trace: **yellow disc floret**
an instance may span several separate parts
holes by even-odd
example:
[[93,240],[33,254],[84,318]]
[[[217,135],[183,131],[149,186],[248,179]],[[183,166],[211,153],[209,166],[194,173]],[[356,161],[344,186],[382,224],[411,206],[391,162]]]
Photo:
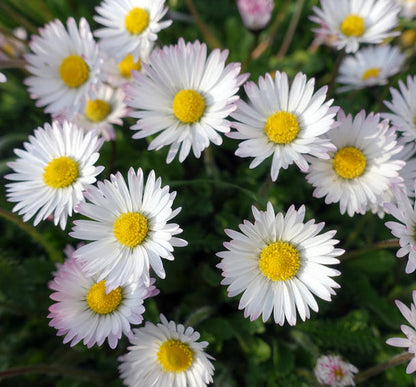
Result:
[[356,178],[360,176],[364,173],[366,166],[366,158],[362,151],[354,147],[348,146],[339,150],[335,155],[333,161],[333,167],[338,175],[345,179],[352,179]]
[[298,250],[289,242],[278,241],[267,245],[261,252],[259,262],[259,267],[262,274],[267,278],[273,281],[286,281],[296,275],[300,267],[300,258]]
[[129,54],[118,64],[118,68],[121,75],[126,78],[131,78],[131,71],[133,70],[140,71],[141,67],[141,63],[140,59],[135,62],[134,63],[133,55]]
[[138,35],[142,33],[147,27],[149,23],[149,15],[148,11],[139,7],[135,7],[129,11],[125,18],[125,27],[128,32],[133,35]]
[[297,136],[300,130],[299,123],[297,118],[295,114],[284,111],[278,111],[273,114],[269,116],[265,124],[264,129],[265,133],[269,139],[271,141],[277,144],[284,144],[291,143]]
[[61,79],[67,86],[72,88],[76,88],[80,86],[86,82],[89,76],[89,68],[85,61],[81,56],[75,55],[70,55],[65,58],[61,63],[59,70]]
[[343,21],[340,28],[341,28],[341,32],[346,36],[351,37],[349,36],[356,37],[362,36],[365,30],[365,25],[364,20],[361,16],[352,14],[346,17]]
[[174,115],[177,119],[183,123],[193,123],[199,121],[203,114],[205,109],[205,99],[197,91],[190,89],[183,89],[178,92],[174,97],[172,106]]
[[113,233],[118,242],[123,245],[127,247],[133,248],[142,243],[146,236],[148,232],[148,222],[147,218],[143,215],[139,213],[131,212],[123,213],[117,217],[113,224]]
[[64,188],[70,185],[78,178],[79,174],[78,163],[71,158],[67,156],[60,156],[62,157],[55,158],[48,163],[44,169],[43,175],[43,179],[44,183],[50,187],[55,188]]
[[336,381],[341,381],[344,377],[345,375],[343,369],[339,366],[338,366],[333,369],[333,371],[334,377]]
[[85,110],[85,114],[88,119],[93,122],[100,122],[102,121],[110,114],[111,110],[111,105],[107,102],[103,100],[97,99],[95,100],[88,100],[86,104]]
[[188,344],[187,344],[175,339],[170,340],[166,341],[161,344],[157,353],[157,361],[161,366],[163,371],[173,373],[179,373],[185,371],[192,365],[193,359],[193,353]]
[[117,309],[120,304],[122,300],[122,291],[121,287],[119,287],[106,294],[105,279],[99,282],[92,285],[86,297],[86,301],[90,309],[96,313],[101,314],[107,314],[112,312]]
[[363,73],[362,78],[363,81],[367,80],[370,78],[374,78],[378,77],[380,70],[381,69],[377,67],[373,67],[368,69]]

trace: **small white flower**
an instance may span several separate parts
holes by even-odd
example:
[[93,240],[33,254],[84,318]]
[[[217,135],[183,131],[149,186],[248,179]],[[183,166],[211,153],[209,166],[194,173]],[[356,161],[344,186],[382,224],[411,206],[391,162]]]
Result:
[[392,98],[392,102],[384,101],[384,104],[394,113],[381,113],[381,117],[389,119],[399,132],[401,132],[405,141],[413,143],[416,138],[416,76],[411,77],[409,74],[407,80],[407,85],[399,79],[399,90],[390,87],[390,91]]
[[353,55],[349,55],[342,61],[337,79],[338,83],[344,84],[347,86],[340,87],[338,91],[344,91],[365,88],[370,86],[387,84],[389,78],[400,71],[407,56],[397,47],[388,45],[379,45],[377,46],[371,46],[361,49]]
[[215,49],[207,58],[207,47],[205,43],[196,42],[187,44],[181,37],[177,45],[165,46],[159,50],[154,50],[150,56],[148,65],[144,65],[145,72],[133,72],[133,82],[127,85],[125,89],[127,95],[126,104],[136,110],[130,115],[138,119],[137,124],[130,128],[137,131],[132,138],[139,139],[160,133],[150,143],[148,150],[158,150],[165,146],[170,145],[166,163],[170,163],[179,151],[179,161],[183,162],[191,150],[198,159],[202,152],[212,142],[217,145],[222,144],[222,138],[218,132],[227,133],[230,129],[230,122],[225,119],[236,107],[235,103],[239,98],[237,94],[239,87],[247,78],[247,74],[239,76],[241,65],[237,63],[225,64],[228,54],[227,50],[222,51]]
[[414,272],[416,269],[416,204],[411,202],[406,194],[403,190],[396,187],[393,191],[394,193],[396,204],[390,203],[385,203],[386,210],[400,222],[390,221],[385,223],[395,237],[399,238],[400,249],[396,253],[397,257],[403,257],[408,255],[408,261],[405,270],[407,274]]
[[79,30],[74,19],[70,17],[67,21],[67,30],[60,20],[52,21],[43,28],[39,29],[40,35],[33,37],[30,43],[30,47],[33,52],[25,56],[27,63],[27,70],[33,75],[25,80],[32,98],[37,99],[36,106],[45,107],[45,113],[60,114],[68,110],[67,114],[71,114],[78,110],[84,102],[88,95],[92,95],[92,89],[100,83],[100,75],[102,60],[99,54],[97,45],[93,38],[88,23],[83,17],[80,21]]
[[274,3],[273,0],[237,0],[237,5],[244,25],[250,30],[254,31],[258,31],[263,29],[267,26],[270,21],[274,7]]
[[18,202],[12,210],[24,215],[22,220],[26,221],[36,214],[34,225],[52,215],[56,226],[59,222],[61,229],[65,228],[68,216],[72,216],[73,209],[83,198],[83,190],[89,185],[95,183],[97,176],[105,167],[95,167],[94,164],[99,157],[98,151],[102,145],[102,141],[92,132],[86,134],[75,125],[65,121],[62,125],[53,121],[52,126],[47,123],[34,131],[34,136],[29,136],[29,142],[24,143],[25,150],[15,149],[15,153],[19,157],[16,161],[7,163],[14,173],[6,175],[5,178],[15,182],[6,184],[8,201]]
[[399,32],[392,31],[398,24],[398,15],[400,8],[394,0],[321,0],[321,8],[313,7],[315,14],[310,19],[318,24],[326,26],[324,28],[320,27],[315,30],[316,33],[335,36],[336,38],[332,40],[333,45],[339,50],[344,48],[347,53],[357,51],[360,44],[366,43],[373,44],[379,43],[386,38],[399,35]]
[[75,225],[70,235],[81,240],[92,241],[74,251],[74,256],[82,265],[83,271],[89,276],[97,276],[98,281],[106,279],[106,286],[109,291],[127,282],[136,281],[141,278],[146,286],[150,283],[150,276],[149,271],[151,267],[160,278],[165,278],[165,273],[161,258],[170,260],[174,259],[172,252],[174,246],[186,246],[187,242],[173,236],[182,232],[178,225],[167,222],[180,212],[180,207],[172,211],[172,204],[177,192],[169,193],[169,186],[161,187],[161,178],[156,179],[154,171],[149,172],[146,184],[144,181],[143,172],[139,167],[137,174],[131,167],[128,173],[128,186],[120,172],[111,176],[111,181],[97,182],[98,187],[92,186],[86,191],[85,196],[90,202],[81,202],[76,210],[92,220],[80,220],[74,221]]
[[364,110],[357,114],[353,120],[352,115],[345,116],[344,112],[340,110],[337,119],[341,125],[326,134],[327,139],[335,145],[336,150],[330,153],[329,160],[315,159],[310,159],[311,164],[306,180],[315,187],[313,194],[317,198],[325,197],[326,204],[339,202],[341,215],[347,212],[350,217],[357,213],[364,214],[369,203],[377,203],[381,195],[394,184],[403,182],[398,171],[406,164],[401,160],[395,160],[394,156],[403,148],[397,144],[395,129],[389,127],[387,120],[381,121],[379,114],[370,113],[367,117]]
[[[96,92],[94,98],[86,100],[80,112],[75,114],[71,121],[76,124],[85,131],[94,131],[99,135],[100,135],[107,141],[115,139],[116,134],[113,125],[123,125],[123,121],[122,118],[126,117],[128,113],[128,109],[124,102],[124,92],[120,89],[114,89],[107,85],[102,85]],[[59,119],[66,118],[64,114],[62,117],[56,117]]]
[[213,357],[205,353],[204,349],[209,344],[205,341],[197,342],[200,336],[192,327],[185,328],[182,324],[176,324],[172,321],[168,322],[164,315],[160,315],[161,323],[155,325],[149,322],[142,328],[134,329],[134,337],[130,340],[131,344],[128,348],[128,353],[119,358],[121,363],[119,369],[123,383],[127,386],[142,386],[165,387],[169,386],[182,387],[202,387],[213,382],[212,376],[214,372],[214,367],[211,362]]
[[401,9],[400,15],[407,19],[411,19],[415,17],[416,15],[416,1],[414,0],[396,0],[399,5],[400,5]]
[[331,277],[340,275],[339,271],[327,266],[339,263],[338,257],[345,251],[334,247],[339,242],[332,238],[337,231],[328,231],[319,235],[324,226],[324,222],[316,224],[314,219],[304,223],[305,207],[301,206],[298,210],[292,205],[285,215],[274,212],[272,204],[268,202],[266,211],[259,211],[253,205],[254,224],[246,220],[238,226],[242,232],[226,229],[225,233],[231,238],[231,242],[225,242],[224,246],[227,250],[216,254],[223,260],[216,266],[222,270],[223,285],[228,285],[228,294],[230,298],[243,292],[238,309],[244,309],[244,316],[254,320],[261,315],[264,322],[273,314],[274,321],[281,326],[287,321],[291,326],[296,324],[296,309],[303,322],[310,317],[310,309],[318,312],[318,305],[313,295],[330,302],[331,296],[335,294],[334,288],[340,287]]
[[245,91],[249,99],[249,103],[239,100],[237,104],[237,110],[230,115],[239,122],[233,122],[232,126],[238,130],[229,133],[227,137],[242,140],[235,154],[241,157],[254,157],[249,168],[255,168],[268,157],[273,156],[271,172],[271,178],[275,182],[281,168],[286,169],[290,165],[294,163],[304,172],[308,171],[309,165],[305,157],[306,154],[322,158],[328,158],[328,152],[335,147],[328,141],[319,137],[324,134],[334,126],[334,117],[339,107],[330,107],[333,100],[325,102],[327,87],[323,87],[314,93],[314,87],[315,79],[306,80],[306,75],[298,72],[290,88],[287,74],[276,71],[274,81],[269,73],[259,79],[258,86],[253,82],[248,82],[244,85]]
[[122,60],[126,55],[131,54],[135,60],[150,53],[154,43],[157,39],[157,33],[171,25],[172,20],[160,21],[168,10],[164,5],[166,0],[104,0],[95,9],[98,14],[94,16],[94,20],[105,27],[95,30],[94,35],[100,39],[99,43],[103,50],[118,60]]
[[355,386],[354,379],[354,374],[358,372],[358,370],[355,366],[350,363],[343,361],[340,356],[336,355],[329,355],[327,356],[322,356],[318,358],[314,371],[316,377],[318,381],[321,385],[328,385],[334,387]]
[[110,347],[115,348],[123,333],[132,339],[131,324],[140,324],[143,319],[142,315],[144,311],[143,300],[155,293],[155,287],[151,284],[148,288],[139,282],[126,284],[107,293],[105,280],[98,281],[95,277],[86,277],[77,261],[72,258],[66,261],[58,270],[53,281],[49,282],[49,287],[55,291],[50,297],[55,303],[49,307],[50,313],[47,318],[51,318],[49,325],[57,329],[57,336],[65,335],[64,344],[70,342],[72,347],[81,340],[89,348],[96,343],[100,346],[107,339]]
[[406,325],[401,325],[401,331],[405,334],[407,338],[391,338],[386,341],[387,344],[398,347],[407,347],[409,353],[413,354],[414,356],[407,366],[406,371],[408,374],[416,372],[416,307],[416,291],[412,292],[413,301],[409,308],[400,301],[398,300],[395,301],[397,306],[402,314],[411,325],[411,327]]
[[7,81],[7,77],[2,73],[0,71],[0,83],[5,83]]

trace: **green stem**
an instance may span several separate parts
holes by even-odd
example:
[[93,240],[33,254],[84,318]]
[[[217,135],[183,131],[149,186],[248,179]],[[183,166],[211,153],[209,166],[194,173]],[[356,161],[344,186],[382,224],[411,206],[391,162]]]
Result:
[[377,242],[370,246],[359,249],[353,250],[348,252],[339,258],[343,261],[356,257],[369,252],[372,251],[380,249],[391,248],[399,247],[399,240],[397,239],[391,239],[383,241]]
[[304,0],[298,0],[296,7],[297,7],[294,13],[293,14],[288,28],[282,44],[276,56],[277,59],[282,59],[286,54],[290,46],[292,41],[299,22],[302,11],[304,4]]
[[341,64],[346,55],[345,50],[342,50],[338,55],[335,63],[334,68],[332,71],[332,76],[328,85],[327,96],[327,98],[330,98],[334,90],[335,85],[337,76],[338,75]]
[[20,13],[15,11],[14,9],[7,5],[3,2],[0,2],[0,10],[1,10],[12,19],[32,33],[37,34],[38,30],[35,25],[34,25],[26,19],[20,15]]
[[56,366],[43,364],[31,365],[33,366],[18,367],[0,371],[0,380],[27,374],[55,374],[68,376],[80,379],[96,381],[104,382],[113,379],[107,375],[103,375],[100,373],[73,368],[61,366]]
[[403,363],[407,361],[412,359],[415,355],[412,353],[404,352],[400,354],[395,356],[384,362],[357,374],[355,378],[355,382],[360,383],[365,381],[368,379],[381,373],[387,369]]
[[217,48],[221,48],[222,46],[218,39],[212,34],[207,26],[203,21],[200,16],[193,2],[193,0],[186,0],[187,5],[194,19],[196,24],[200,30],[203,36],[205,41],[210,48],[211,49]]
[[0,209],[0,217],[5,219],[18,226],[19,228],[27,233],[45,249],[48,254],[51,261],[56,262],[63,262],[62,254],[51,245],[43,235],[39,232],[32,226],[22,221],[21,218],[1,208]]

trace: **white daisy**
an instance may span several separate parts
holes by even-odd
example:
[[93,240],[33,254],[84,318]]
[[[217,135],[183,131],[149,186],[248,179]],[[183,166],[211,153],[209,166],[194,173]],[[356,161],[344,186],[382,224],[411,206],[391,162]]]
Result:
[[127,54],[132,54],[135,60],[143,56],[148,55],[157,39],[157,33],[171,25],[171,20],[160,21],[167,12],[164,0],[104,0],[95,9],[98,15],[94,16],[94,20],[105,27],[94,31],[94,35],[100,39],[100,46],[112,56],[121,61]]
[[370,86],[387,84],[389,78],[400,71],[406,58],[406,54],[402,53],[398,47],[387,45],[379,45],[377,46],[371,46],[361,49],[353,55],[349,55],[342,61],[337,79],[338,83],[344,84],[347,86],[340,87],[338,91],[344,91],[365,88]]
[[28,63],[26,68],[33,75],[25,80],[32,98],[37,99],[36,106],[45,107],[45,113],[59,114],[68,109],[68,115],[76,111],[84,102],[87,95],[92,93],[92,88],[100,82],[100,68],[103,60],[99,57],[98,47],[93,38],[87,21],[83,17],[80,21],[78,28],[74,19],[70,17],[67,21],[67,31],[61,21],[57,20],[51,22],[43,28],[39,29],[40,35],[33,37],[30,43],[32,54],[28,54],[24,57]]
[[416,143],[413,142],[409,143],[403,143],[400,137],[398,143],[404,147],[398,154],[394,156],[394,159],[402,160],[406,163],[400,171],[400,175],[404,181],[404,186],[406,190],[406,194],[410,197],[415,197],[415,188],[414,183],[416,179]]
[[416,291],[413,291],[412,295],[413,301],[409,308],[400,301],[398,300],[395,301],[397,306],[402,314],[411,325],[412,327],[405,325],[401,325],[401,331],[405,334],[407,338],[391,338],[386,341],[387,344],[398,347],[408,347],[408,352],[414,355],[412,359],[409,363],[406,369],[406,373],[410,374],[416,372]]
[[341,215],[347,212],[350,217],[356,213],[365,214],[368,203],[376,203],[384,192],[394,184],[402,182],[398,171],[406,164],[401,160],[394,160],[393,156],[403,149],[397,144],[395,129],[390,127],[387,120],[380,121],[379,114],[370,113],[367,117],[364,110],[357,114],[353,119],[351,115],[346,116],[341,109],[336,120],[341,124],[338,128],[332,130],[325,135],[336,147],[336,151],[330,153],[330,160],[310,159],[311,164],[306,180],[315,187],[313,195],[319,198],[325,197],[326,204],[339,202]]
[[176,324],[172,321],[168,322],[164,315],[160,315],[161,323],[155,325],[149,322],[142,328],[134,329],[134,337],[130,340],[131,344],[128,348],[129,352],[119,358],[121,363],[119,369],[123,383],[127,386],[144,386],[163,387],[167,386],[184,387],[202,387],[213,382],[212,376],[214,372],[214,367],[211,362],[214,358],[203,351],[209,345],[205,341],[197,342],[201,335],[190,327],[185,328],[182,324]]
[[392,98],[392,102],[384,101],[384,104],[394,113],[381,113],[381,116],[390,120],[397,130],[401,132],[405,141],[412,142],[416,139],[416,76],[411,77],[409,74],[407,80],[407,85],[399,79],[399,90],[390,87],[390,91]]
[[401,9],[400,15],[407,19],[411,19],[415,17],[416,15],[416,0],[396,0],[399,5],[400,5]]
[[403,257],[408,255],[408,261],[405,270],[407,274],[414,272],[416,269],[416,203],[410,201],[405,192],[397,187],[393,190],[396,204],[390,203],[386,203],[384,204],[389,213],[399,222],[391,221],[384,223],[391,231],[393,235],[399,239],[400,249],[396,252],[397,257]]
[[110,347],[115,348],[123,333],[130,338],[134,337],[129,324],[140,324],[143,319],[142,315],[144,311],[143,300],[153,294],[156,287],[152,285],[148,288],[139,282],[125,284],[107,293],[105,280],[98,281],[95,277],[86,277],[77,261],[73,259],[69,259],[60,267],[56,276],[49,284],[50,289],[56,291],[49,296],[56,302],[49,307],[50,313],[47,317],[51,319],[49,325],[57,329],[57,336],[65,335],[64,344],[70,342],[72,347],[81,340],[89,348],[96,343],[100,346],[107,339]]
[[152,140],[148,148],[150,150],[157,150],[170,144],[167,163],[171,162],[179,151],[179,162],[184,161],[192,148],[195,157],[200,158],[202,152],[212,142],[217,145],[222,144],[222,138],[218,132],[227,133],[230,129],[230,123],[225,119],[236,107],[235,103],[239,98],[237,94],[239,87],[247,78],[247,74],[239,76],[241,65],[237,63],[225,64],[228,54],[228,50],[221,51],[216,48],[207,58],[207,47],[205,43],[196,42],[187,44],[181,37],[177,45],[165,46],[160,50],[153,51],[149,58],[149,65],[144,65],[145,73],[139,72],[133,72],[133,82],[127,85],[125,89],[127,95],[126,104],[137,110],[130,115],[138,119],[137,124],[130,128],[139,131],[132,136],[137,139],[150,136],[162,132]]
[[386,38],[399,35],[401,33],[392,31],[398,24],[398,15],[400,8],[394,0],[321,0],[321,8],[313,7],[315,14],[310,19],[319,24],[325,23],[327,28],[317,28],[315,32],[334,36],[337,38],[332,40],[333,45],[339,50],[344,48],[347,53],[357,51],[360,44],[366,43],[373,44],[379,43]]
[[112,290],[124,283],[142,278],[143,282],[148,286],[150,279],[149,272],[150,266],[159,277],[164,278],[165,274],[161,258],[173,260],[172,250],[174,246],[186,246],[187,242],[173,236],[182,232],[178,225],[167,222],[178,214],[181,208],[172,210],[172,204],[177,192],[169,193],[169,186],[161,187],[161,178],[156,179],[154,171],[150,172],[145,185],[142,171],[139,167],[137,174],[131,167],[128,173],[128,186],[121,174],[111,175],[111,181],[97,182],[98,187],[92,186],[86,191],[85,196],[91,203],[81,202],[76,210],[92,220],[74,220],[75,225],[70,235],[81,240],[93,241],[75,250],[74,257],[82,263],[82,268],[87,275],[97,275],[99,281],[106,279],[107,290]]
[[120,89],[114,89],[107,85],[102,85],[96,92],[93,99],[87,99],[81,111],[75,114],[71,121],[86,131],[90,131],[93,130],[107,141],[114,140],[116,135],[113,125],[123,125],[123,121],[122,118],[126,117],[128,113],[128,109],[124,102],[124,92]]
[[147,63],[148,57],[141,57],[135,61],[132,54],[128,54],[121,60],[116,60],[112,57],[106,57],[103,68],[103,75],[108,83],[115,88],[122,87],[128,83],[132,81],[132,71],[143,71],[142,63]]
[[358,369],[353,365],[345,361],[338,355],[329,355],[327,356],[320,356],[317,361],[314,371],[316,377],[318,381],[321,385],[328,385],[334,387],[355,386],[354,379],[354,374],[358,372]]
[[34,131],[34,136],[29,136],[29,142],[24,143],[25,150],[15,149],[15,153],[19,158],[15,161],[7,164],[15,172],[4,177],[15,182],[6,184],[8,201],[18,202],[12,210],[24,215],[22,220],[26,221],[36,214],[34,226],[52,214],[56,226],[59,222],[61,229],[65,228],[68,216],[72,216],[72,210],[83,198],[83,191],[87,185],[92,184],[96,181],[96,177],[105,167],[95,167],[94,164],[99,157],[98,151],[102,145],[102,141],[92,132],[86,134],[76,126],[68,122],[61,124],[53,121],[52,126],[47,123]]
[[254,157],[249,168],[254,168],[267,158],[273,155],[271,174],[273,182],[277,179],[280,169],[287,169],[293,162],[304,172],[308,171],[309,166],[304,155],[307,154],[322,158],[328,158],[328,151],[334,150],[334,146],[328,141],[319,137],[334,126],[334,117],[339,107],[330,107],[333,100],[325,102],[327,87],[323,87],[314,93],[314,77],[307,82],[304,74],[298,72],[290,88],[287,74],[276,71],[274,81],[269,73],[259,79],[258,87],[254,82],[248,82],[244,85],[245,91],[249,99],[249,104],[241,100],[237,102],[237,110],[230,115],[240,122],[233,122],[232,126],[238,130],[227,135],[232,138],[242,140],[235,154],[241,157]]
[[286,319],[290,325],[296,325],[296,309],[303,321],[310,317],[310,308],[318,312],[318,305],[313,295],[331,302],[331,296],[335,294],[334,288],[340,287],[331,277],[340,275],[340,272],[327,266],[339,263],[337,256],[343,254],[344,250],[333,247],[339,242],[332,238],[337,231],[329,231],[318,235],[324,226],[324,222],[316,224],[314,219],[304,223],[305,207],[301,206],[298,210],[292,205],[284,216],[281,212],[275,215],[272,204],[268,202],[266,212],[260,211],[253,206],[254,224],[246,220],[238,226],[242,232],[226,229],[225,232],[232,240],[223,244],[227,250],[216,254],[223,260],[216,266],[222,270],[223,279],[222,284],[228,285],[228,296],[232,297],[243,292],[238,309],[245,309],[244,316],[254,320],[261,315],[264,322],[273,314],[274,320],[278,325],[283,325]]

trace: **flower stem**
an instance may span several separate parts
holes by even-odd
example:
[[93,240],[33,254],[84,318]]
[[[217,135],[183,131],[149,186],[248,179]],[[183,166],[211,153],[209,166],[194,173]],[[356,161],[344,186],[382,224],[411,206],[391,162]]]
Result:
[[19,228],[27,233],[45,249],[48,254],[51,261],[56,262],[63,262],[62,254],[51,245],[43,235],[39,232],[32,226],[22,221],[21,218],[1,208],[0,209],[0,217],[5,219],[18,226]]
[[296,7],[296,9],[292,16],[291,20],[282,44],[276,56],[277,59],[282,59],[286,54],[290,46],[294,36],[296,29],[298,25],[304,4],[304,0],[298,0]]
[[222,46],[218,39],[212,34],[207,26],[203,21],[200,16],[193,2],[193,0],[186,0],[187,5],[194,19],[196,24],[200,30],[207,44],[210,48],[211,49],[217,48],[221,48]]
[[345,50],[342,50],[338,55],[335,63],[334,68],[332,71],[332,76],[328,85],[327,96],[328,99],[332,94],[334,89],[337,76],[338,75],[341,64],[346,55]]
[[368,369],[357,374],[355,378],[355,382],[359,383],[367,380],[368,379],[381,373],[387,369],[403,363],[407,361],[412,359],[415,355],[408,352],[404,352],[398,355],[397,355],[382,363]]
[[363,248],[350,251],[346,253],[342,256],[341,255],[340,260],[344,261],[361,255],[369,252],[374,250],[399,247],[399,240],[397,239],[388,239],[390,240],[381,241],[377,242],[372,245]]

